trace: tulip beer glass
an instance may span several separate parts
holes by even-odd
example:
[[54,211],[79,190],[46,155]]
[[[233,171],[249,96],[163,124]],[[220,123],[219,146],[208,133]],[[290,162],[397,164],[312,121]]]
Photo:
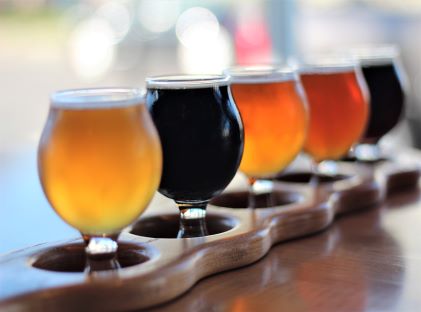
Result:
[[159,133],[163,150],[163,172],[159,192],[172,199],[177,203],[180,213],[180,228],[178,238],[197,237],[208,235],[205,220],[207,202],[227,186],[236,173],[240,162],[243,150],[243,129],[241,119],[236,106],[232,99],[228,79],[224,76],[204,76],[187,75],[181,76],[152,77],[147,79],[147,96],[146,101]]
[[162,158],[159,138],[144,102],[144,98],[138,90],[110,88],[60,91],[53,94],[47,121],[43,131],[38,150],[38,167],[40,179],[44,192],[49,202],[59,216],[70,225],[80,231],[86,243],[86,250],[88,257],[114,258],[118,246],[116,241],[121,230],[139,217],[147,206],[158,186],[161,174]]

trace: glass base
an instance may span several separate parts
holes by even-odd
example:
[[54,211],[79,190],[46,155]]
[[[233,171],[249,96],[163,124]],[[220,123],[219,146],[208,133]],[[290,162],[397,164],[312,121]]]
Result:
[[109,259],[104,259],[96,260],[88,257],[85,268],[84,272],[90,274],[101,271],[117,270],[121,268],[121,266],[116,257]]
[[206,208],[208,201],[204,202],[196,202],[192,203],[182,202],[176,202],[180,210],[180,224],[179,231],[176,238],[185,238],[202,237],[208,235],[205,219],[206,215]]

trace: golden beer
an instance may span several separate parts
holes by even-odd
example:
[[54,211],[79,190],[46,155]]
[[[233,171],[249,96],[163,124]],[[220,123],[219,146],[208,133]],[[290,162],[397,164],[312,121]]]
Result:
[[137,218],[147,206],[159,184],[162,164],[161,148],[158,135],[143,101],[138,99],[125,100],[123,95],[116,94],[110,102],[99,101],[96,95],[83,95],[83,102],[78,103],[78,98],[72,99],[73,103],[62,102],[58,104],[53,101],[39,147],[38,162],[40,178],[45,193],[50,203],[55,210],[66,222],[86,235],[109,235],[117,233]]

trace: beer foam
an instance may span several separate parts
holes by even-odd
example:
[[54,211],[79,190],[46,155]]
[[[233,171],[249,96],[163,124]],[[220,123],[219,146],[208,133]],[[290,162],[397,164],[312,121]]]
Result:
[[360,64],[365,65],[386,65],[393,64],[394,60],[399,57],[399,50],[396,46],[392,45],[381,45],[379,46],[365,46],[350,49],[349,53],[354,59],[358,60]]
[[262,83],[272,83],[277,82],[292,81],[297,80],[297,76],[294,70],[287,68],[278,68],[271,66],[248,66],[243,67],[242,66],[229,68],[223,72],[230,77],[230,82],[235,83],[251,84]]
[[71,109],[95,109],[114,108],[130,106],[138,104],[143,104],[145,101],[145,95],[143,91],[133,88],[89,88],[87,89],[75,89],[59,91],[52,94],[50,98],[52,108],[53,107]]
[[364,57],[357,56],[359,63],[363,66],[372,66],[370,65],[376,66],[387,65],[391,65],[395,63],[395,58],[391,56],[376,56],[368,57],[364,56]]
[[189,89],[206,88],[218,86],[227,86],[229,83],[228,77],[221,75],[168,75],[166,76],[158,76],[150,77],[146,78],[147,88],[160,89]]

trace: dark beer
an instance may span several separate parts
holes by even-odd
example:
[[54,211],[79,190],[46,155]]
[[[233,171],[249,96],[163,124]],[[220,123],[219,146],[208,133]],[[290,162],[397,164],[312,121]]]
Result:
[[232,99],[227,80],[215,79],[211,76],[196,78],[198,79],[173,76],[147,79],[148,88],[146,102],[159,133],[163,149],[163,172],[159,189],[162,194],[179,202],[206,201],[221,192],[229,183],[234,176],[239,166],[243,150],[243,128],[239,113]]
[[399,121],[402,115],[404,103],[404,92],[398,74],[397,69],[392,59],[382,60],[361,60],[362,69],[370,94],[370,107],[371,111],[367,128],[362,141],[368,143],[375,143],[379,141],[381,137],[391,130]]

